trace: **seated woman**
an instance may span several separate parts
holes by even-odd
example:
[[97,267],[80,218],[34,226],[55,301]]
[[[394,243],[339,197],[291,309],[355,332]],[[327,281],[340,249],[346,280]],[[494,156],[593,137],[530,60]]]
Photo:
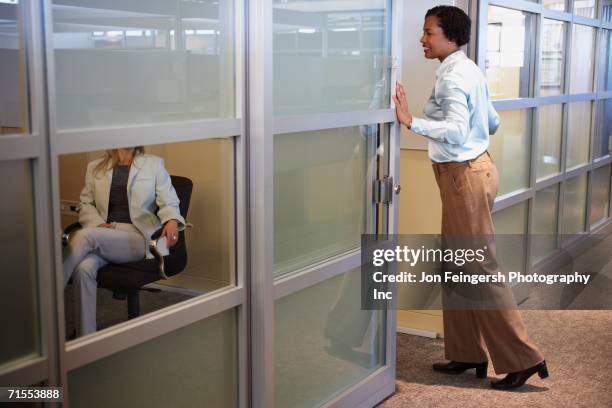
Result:
[[178,231],[184,229],[185,221],[179,213],[179,200],[161,158],[144,153],[144,147],[138,147],[109,150],[103,158],[90,162],[87,167],[85,182],[80,198],[79,222],[83,228],[74,233],[69,242],[68,254],[63,264],[65,284],[72,278],[80,304],[80,317],[77,322],[79,336],[96,332],[96,310],[97,270],[108,263],[125,263],[152,257],[146,245],[152,234],[164,225],[162,234],[168,247],[175,245],[178,239]]

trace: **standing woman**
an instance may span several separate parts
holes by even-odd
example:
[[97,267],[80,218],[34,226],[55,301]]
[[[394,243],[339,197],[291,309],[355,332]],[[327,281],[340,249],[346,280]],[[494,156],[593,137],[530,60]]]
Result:
[[[408,106],[403,86],[397,82],[394,100],[399,121],[413,132],[429,138],[429,152],[442,201],[442,236],[493,236],[494,230],[491,213],[498,186],[498,172],[487,151],[489,144],[489,135],[495,133],[500,124],[499,116],[491,104],[486,80],[480,69],[459,48],[469,42],[471,20],[460,8],[449,6],[437,6],[427,11],[421,41],[426,59],[439,59],[441,64],[437,70],[434,89],[424,109],[424,118],[413,117]],[[449,374],[458,374],[476,367],[478,377],[486,378],[487,362],[486,345],[496,373],[508,373],[502,380],[492,382],[491,387],[498,389],[510,389],[520,387],[536,372],[544,379],[548,374],[546,364],[542,355],[528,337],[527,332],[516,306],[507,308],[502,307],[485,310],[450,310],[443,297],[444,310],[445,356],[450,362],[433,364],[433,370]],[[508,287],[502,287],[502,297],[512,297]]]
[[144,147],[114,149],[106,152],[105,157],[91,162],[87,167],[85,182],[80,198],[79,222],[82,227],[69,239],[68,254],[63,263],[65,285],[71,277],[79,299],[80,313],[77,326],[79,336],[96,332],[96,310],[97,270],[108,263],[124,263],[152,257],[146,246],[152,234],[163,226],[162,237],[165,237],[167,248],[175,245],[185,222],[179,211],[179,201],[161,157],[144,154]]

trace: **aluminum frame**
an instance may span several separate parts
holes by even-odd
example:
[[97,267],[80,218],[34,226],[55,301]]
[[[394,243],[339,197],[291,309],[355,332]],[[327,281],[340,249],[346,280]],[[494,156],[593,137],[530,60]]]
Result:
[[246,118],[248,122],[249,162],[249,238],[251,244],[249,248],[251,285],[250,290],[250,312],[251,316],[249,337],[251,345],[250,394],[251,406],[264,408],[273,407],[274,399],[274,290],[272,280],[269,275],[273,268],[273,144],[271,136],[273,129],[272,106],[272,74],[273,62],[272,55],[273,5],[272,0],[248,0],[248,77],[247,81],[248,99]]
[[156,124],[119,126],[91,129],[57,131],[51,143],[52,150],[58,155],[77,153],[128,146],[151,145],[166,143],[172,143],[219,138],[228,138],[240,135],[241,129],[241,119],[221,119],[213,120],[170,122]]
[[381,109],[377,110],[348,112],[330,113],[325,113],[302,115],[280,116],[274,118],[274,134],[290,134],[294,133],[337,128],[346,127],[395,122],[396,116],[394,109]]
[[[39,2],[21,2],[18,6],[19,16],[22,20],[21,33],[23,40],[27,78],[27,87],[28,123],[24,128],[24,133],[2,136],[0,143],[0,161],[17,160],[28,161],[32,185],[33,215],[34,220],[44,220],[49,218],[49,198],[47,164],[46,112],[43,98],[44,94],[44,77],[42,69],[44,62],[42,50],[39,46],[42,42],[41,21],[41,11]],[[48,239],[50,235],[48,225],[44,222],[35,222],[34,228],[35,238],[36,269],[34,274],[36,278],[37,292],[36,301],[37,307],[38,357],[27,356],[3,365],[0,371],[0,383],[26,386],[43,381],[52,386],[58,383],[55,367],[57,359],[55,339],[53,335],[55,328],[55,316],[53,312],[54,301],[50,291],[52,255]]]

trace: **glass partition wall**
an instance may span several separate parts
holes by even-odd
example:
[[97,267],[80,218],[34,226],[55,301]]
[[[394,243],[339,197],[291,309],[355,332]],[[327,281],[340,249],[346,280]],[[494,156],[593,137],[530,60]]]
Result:
[[[308,2],[220,0],[123,1],[44,0],[0,2],[3,23],[1,37],[3,95],[0,140],[0,168],[12,176],[4,179],[3,189],[16,199],[3,210],[3,224],[11,226],[0,243],[0,251],[13,267],[3,288],[4,320],[11,333],[3,337],[0,370],[1,384],[63,386],[65,406],[107,406],[118,399],[135,403],[216,406],[302,406],[375,404],[393,393],[395,373],[395,312],[360,310],[360,239],[362,233],[395,233],[398,201],[376,202],[373,197],[375,180],[399,175],[399,131],[390,102],[391,85],[400,76],[392,61],[398,56],[400,2],[385,0],[373,6],[349,0]],[[126,228],[108,214],[121,205],[109,197],[124,172],[130,215],[153,206],[147,222],[161,226],[169,195],[179,197],[180,237],[165,259],[166,279],[154,259],[109,262],[92,240],[103,227]],[[92,246],[72,269],[65,266],[83,242]],[[141,222],[130,221],[143,237],[144,255],[153,255]],[[125,151],[134,152],[133,164],[125,170],[117,159]]]
[[[519,208],[523,209],[527,227],[518,233],[524,236],[524,250],[512,254],[523,253],[519,266],[529,271],[560,249],[577,242],[577,235],[596,231],[609,220],[610,196],[610,103],[612,96],[608,83],[610,68],[610,22],[607,2],[567,0],[520,1],[490,0],[479,4],[478,36],[478,64],[485,72],[502,124],[497,134],[492,136],[491,152],[501,171],[500,190],[494,208],[494,217],[500,233],[511,233],[503,222]],[[516,287],[517,301],[528,293]]]

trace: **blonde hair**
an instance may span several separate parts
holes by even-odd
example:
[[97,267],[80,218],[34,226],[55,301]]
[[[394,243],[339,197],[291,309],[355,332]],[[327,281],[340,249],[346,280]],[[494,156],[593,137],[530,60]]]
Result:
[[[105,150],[105,155],[102,161],[95,167],[93,172],[94,176],[101,172],[107,171],[116,167],[119,161],[119,157],[116,149]],[[133,159],[140,155],[144,154],[144,146],[136,146],[134,148]]]

